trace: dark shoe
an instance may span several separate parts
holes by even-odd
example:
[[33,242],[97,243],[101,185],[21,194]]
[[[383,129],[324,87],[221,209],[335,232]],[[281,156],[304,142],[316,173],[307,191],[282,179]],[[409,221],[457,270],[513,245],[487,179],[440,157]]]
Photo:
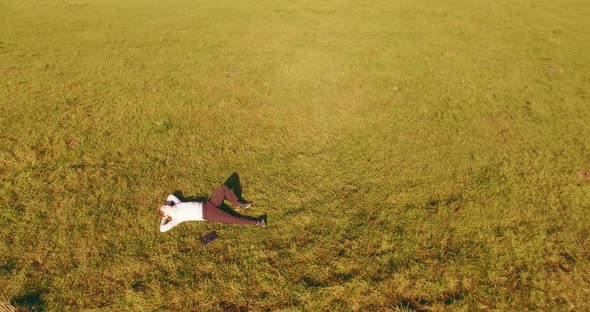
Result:
[[256,224],[257,226],[266,227],[267,220],[267,216],[266,214],[262,216],[261,216],[257,222]]
[[252,203],[248,201],[244,201],[242,202],[238,202],[238,207],[246,209],[250,208],[252,204],[250,204]]

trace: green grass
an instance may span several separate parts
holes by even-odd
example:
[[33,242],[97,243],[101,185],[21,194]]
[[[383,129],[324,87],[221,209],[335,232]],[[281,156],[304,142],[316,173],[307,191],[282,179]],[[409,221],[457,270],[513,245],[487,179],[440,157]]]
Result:
[[[270,1],[1,0],[0,11],[0,308],[13,309],[147,311],[156,310],[303,311],[490,310],[588,310],[590,291],[590,31],[590,3],[583,1],[468,1],[464,0],[372,1]],[[192,222],[160,234],[154,210],[175,189],[190,195],[207,195],[233,171],[239,171],[247,198],[255,201],[251,215],[269,213],[267,229]],[[221,237],[205,249],[198,238],[214,229]]]

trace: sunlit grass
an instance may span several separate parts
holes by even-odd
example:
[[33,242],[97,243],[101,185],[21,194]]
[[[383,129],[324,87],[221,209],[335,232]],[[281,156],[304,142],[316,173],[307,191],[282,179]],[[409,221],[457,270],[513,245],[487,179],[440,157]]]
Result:
[[[0,174],[0,307],[57,310],[306,310],[547,310],[588,309],[590,190],[589,22],[590,4],[573,1],[362,1],[358,2],[260,1],[106,1],[11,1],[0,3]],[[187,195],[207,195],[235,170],[241,174],[245,197],[254,201],[250,215],[269,214],[267,229],[189,222],[161,235],[154,210],[176,189]],[[199,238],[214,229],[221,237],[204,249]]]

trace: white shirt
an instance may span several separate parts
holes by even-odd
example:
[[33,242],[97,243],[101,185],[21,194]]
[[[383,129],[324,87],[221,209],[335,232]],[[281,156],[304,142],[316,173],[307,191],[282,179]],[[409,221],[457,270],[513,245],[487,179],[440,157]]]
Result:
[[205,221],[203,217],[203,211],[201,202],[181,202],[177,197],[173,195],[169,195],[166,201],[171,201],[175,204],[172,206],[172,210],[169,215],[171,217],[170,221],[166,223],[166,218],[161,220],[160,228],[160,232],[165,232],[169,230],[175,226],[183,222],[188,221]]

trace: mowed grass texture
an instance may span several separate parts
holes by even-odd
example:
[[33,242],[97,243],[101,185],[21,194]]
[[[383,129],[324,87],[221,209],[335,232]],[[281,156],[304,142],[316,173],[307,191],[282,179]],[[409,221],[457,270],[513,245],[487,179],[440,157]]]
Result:
[[[589,310],[590,284],[590,28],[588,1],[450,1],[289,1],[113,0],[18,1],[0,1],[0,307],[10,310],[191,311],[442,311]],[[245,197],[254,202],[250,215],[268,214],[268,228],[189,222],[161,235],[154,210],[176,189],[188,196],[207,195],[235,170],[241,175]],[[206,248],[199,244],[199,238],[214,229],[221,237]]]

